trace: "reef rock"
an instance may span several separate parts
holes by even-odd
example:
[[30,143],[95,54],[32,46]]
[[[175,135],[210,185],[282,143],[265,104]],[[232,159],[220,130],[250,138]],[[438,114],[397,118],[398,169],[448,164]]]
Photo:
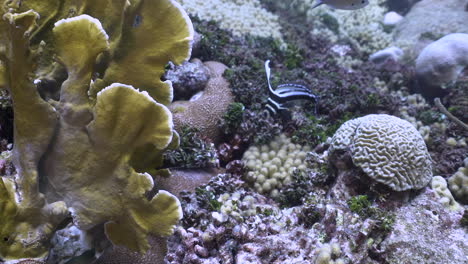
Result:
[[419,81],[426,86],[441,85],[455,82],[464,69],[464,68],[468,66],[468,34],[454,33],[443,37],[424,48],[417,58],[415,70]]
[[182,100],[180,99],[188,100],[192,96],[198,92],[204,89],[208,81],[209,77],[209,71],[203,64],[199,59],[195,59],[189,62],[185,62],[179,66],[175,66],[169,70],[165,73],[165,78],[171,81],[173,86],[174,92],[174,96],[175,100]]
[[396,27],[393,33],[396,45],[400,47],[404,47],[412,58],[416,57],[424,47],[433,41],[438,39],[443,36],[452,33],[468,33],[468,13],[464,8],[468,3],[464,0],[424,0],[415,4],[410,11],[400,23]]
[[421,0],[388,0],[387,3],[389,7],[389,9],[400,13],[405,13],[409,11],[414,4],[420,1]]
[[446,263],[466,263],[468,254],[468,234],[459,224],[463,212],[449,210],[438,202],[433,192],[426,188],[425,192],[418,196],[412,201],[396,210],[396,217],[393,229],[385,240],[380,244],[384,256],[388,263],[423,263],[427,264]]

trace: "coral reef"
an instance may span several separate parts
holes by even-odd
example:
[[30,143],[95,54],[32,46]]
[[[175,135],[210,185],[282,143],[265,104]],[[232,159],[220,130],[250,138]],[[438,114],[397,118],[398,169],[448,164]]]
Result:
[[364,117],[359,118],[348,121],[341,126],[336,132],[331,141],[331,153],[338,150],[349,150],[354,164],[362,169],[371,178],[387,186],[396,191],[402,191],[410,189],[420,189],[426,186],[432,177],[432,162],[423,139],[414,127],[408,122],[393,116],[385,115],[369,115]]
[[[431,165],[436,175],[451,176],[464,156],[463,133],[449,123],[447,119],[419,95],[411,95],[413,68],[404,60],[388,62],[377,70],[373,63],[364,62],[368,54],[354,52],[355,47],[347,46],[351,51],[345,55],[360,61],[360,66],[346,69],[339,66],[340,48],[319,36],[310,34],[310,23],[305,22],[304,11],[290,10],[299,2],[264,1],[265,8],[279,15],[286,45],[290,47],[289,52],[282,51],[277,43],[267,39],[248,37],[239,38],[219,29],[216,23],[203,21],[195,22],[203,38],[199,50],[193,52],[205,60],[218,60],[229,66],[224,76],[230,83],[236,102],[224,116],[222,142],[218,147],[222,167],[226,165],[226,172],[212,178],[210,182],[191,193],[180,193],[185,217],[174,235],[170,239],[166,261],[172,263],[314,263],[321,254],[325,262],[378,264],[388,261],[397,263],[400,251],[406,263],[433,261],[421,258],[426,250],[438,255],[434,263],[451,262],[450,252],[444,245],[454,248],[456,263],[463,263],[461,257],[466,250],[461,246],[465,241],[460,224],[460,211],[447,210],[432,191],[425,187],[432,178]],[[333,150],[333,142],[330,138],[341,125],[349,120],[367,114],[390,114],[408,119],[411,124],[402,121],[406,130],[411,131],[405,144],[394,143],[395,148],[414,145],[424,146],[419,170],[422,181],[416,189],[396,192],[368,176],[339,150]],[[278,196],[272,200],[270,192],[259,194],[256,188],[244,177],[239,178],[243,171],[237,159],[251,153],[254,144],[261,151],[260,146],[272,142],[275,134],[284,134],[295,144],[311,146],[306,159],[309,167],[306,171],[293,173],[290,182],[278,189]],[[268,116],[262,111],[268,95],[263,65],[265,59],[270,59],[272,70],[271,82],[274,87],[281,81],[305,86],[319,96],[316,113],[312,104],[295,104],[287,115]],[[377,144],[371,143],[363,147],[375,150],[379,158],[400,157]],[[410,216],[419,212],[427,213],[425,221],[435,225],[430,228]],[[462,97],[460,91],[456,97],[444,98],[444,104],[448,106]],[[349,166],[355,169],[333,176],[334,169]],[[411,245],[411,238],[404,233],[404,228],[412,230],[411,235],[421,240]],[[431,232],[444,236],[443,231],[452,237],[432,243],[437,239]],[[385,133],[371,132],[369,138],[386,138]],[[402,161],[399,169],[413,168],[411,164]],[[458,144],[451,146],[446,144],[448,138],[454,138]],[[324,18],[331,27],[340,26],[329,18]],[[381,246],[391,236],[384,251]],[[375,125],[386,130],[387,124]],[[329,250],[332,245],[341,252]],[[438,248],[426,248],[437,243]],[[437,160],[432,165],[430,156]],[[254,207],[256,214],[248,213]],[[428,152],[422,138],[426,140]],[[411,250],[401,250],[411,246]],[[456,107],[464,105],[457,102]]]
[[[104,222],[107,237],[114,243],[144,253],[149,247],[146,238],[148,234],[169,235],[174,225],[181,217],[180,204],[176,197],[163,190],[149,199],[144,195],[155,185],[150,174],[137,172],[153,169],[162,158],[161,151],[177,144],[177,136],[173,129],[171,114],[166,106],[172,99],[172,88],[170,82],[162,82],[160,78],[168,61],[180,63],[189,56],[193,31],[190,20],[176,2],[164,1],[136,1],[130,4],[123,1],[85,5],[76,11],[90,13],[59,20],[47,7],[53,1],[48,1],[43,5],[10,3],[1,25],[2,43],[2,60],[7,78],[6,86],[11,94],[15,121],[13,159],[17,172],[14,179],[1,177],[0,201],[2,209],[0,256],[5,260],[27,258],[41,258],[47,255],[50,240],[59,224],[69,217],[78,228],[87,230]],[[61,85],[59,100],[42,100],[35,85],[42,82],[34,72],[48,72],[51,67],[40,64],[49,59],[48,52],[52,52],[67,76]],[[96,74],[94,67],[96,61],[106,65],[104,75]],[[36,49],[34,40],[43,36],[46,43],[46,49]],[[54,22],[52,32],[43,21]],[[152,18],[135,22],[136,17]],[[39,16],[47,18],[36,25]],[[73,10],[70,2],[65,10]],[[146,149],[144,160],[140,151]],[[107,11],[102,5],[113,6]],[[114,11],[116,16],[109,16]]]
[[[468,221],[465,194],[467,140],[468,92],[467,68],[448,85],[424,94],[412,52],[455,30],[466,34],[464,19],[468,5],[457,0],[438,1],[428,0],[376,0],[356,11],[333,10],[327,4],[311,10],[316,1],[234,0],[162,0],[44,1],[2,1],[0,28],[0,87],[6,108],[0,108],[0,262],[12,263],[195,263],[199,264],[232,263],[374,264],[389,263],[464,263],[468,254],[466,228]],[[298,93],[313,95],[314,102],[296,100],[285,103],[277,97],[297,98]],[[285,105],[282,111],[268,111],[269,97]],[[188,9],[196,34],[192,29],[182,6]],[[275,96],[269,93],[269,87],[279,87]],[[178,66],[191,55],[192,60]],[[267,59],[271,68],[264,68]],[[16,241],[29,244],[26,248]]]

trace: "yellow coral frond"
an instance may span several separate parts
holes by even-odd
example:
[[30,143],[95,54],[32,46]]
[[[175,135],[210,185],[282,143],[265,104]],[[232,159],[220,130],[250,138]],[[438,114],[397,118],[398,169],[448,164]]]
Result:
[[103,90],[98,94],[94,112],[95,118],[88,127],[91,136],[96,144],[105,144],[113,149],[117,148],[128,153],[132,153],[138,147],[149,143],[159,149],[166,148],[171,142],[173,133],[172,116],[169,110],[163,105],[156,102],[145,92],[140,92],[131,86],[122,84],[115,83]]
[[104,80],[106,85],[115,82],[127,83],[145,91],[159,102],[167,106],[172,100],[172,87],[170,82],[162,82],[160,78],[164,72],[164,67],[170,60],[177,65],[190,57],[193,34],[193,26],[188,16],[178,3],[169,0],[153,1],[147,1],[141,0],[129,6],[124,15],[124,22],[120,38],[113,51],[113,60],[105,73]]
[[173,195],[165,191],[160,191],[151,201],[144,203],[139,202],[129,205],[130,212],[117,221],[109,222],[105,224],[105,230],[106,234],[112,243],[118,245],[122,245],[132,250],[137,251],[143,254],[149,247],[146,237],[150,234],[161,236],[167,236],[172,234],[175,225],[182,217],[182,212],[179,200]]
[[57,21],[53,30],[55,38],[55,43],[59,61],[62,62],[69,71],[78,71],[85,67],[87,68],[94,63],[97,56],[102,52],[108,49],[108,37],[101,24],[98,20],[87,15],[82,15],[75,17]]

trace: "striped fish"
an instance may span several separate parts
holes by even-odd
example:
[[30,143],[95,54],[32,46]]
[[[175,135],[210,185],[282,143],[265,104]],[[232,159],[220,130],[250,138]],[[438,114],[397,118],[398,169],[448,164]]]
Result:
[[269,91],[269,97],[267,101],[266,108],[272,115],[276,114],[280,111],[287,109],[286,104],[289,102],[297,100],[305,100],[314,101],[316,108],[318,96],[314,95],[308,88],[302,85],[296,84],[284,84],[278,85],[276,89],[273,89],[271,85],[270,80],[271,73],[269,65],[269,59],[265,63],[265,69]]

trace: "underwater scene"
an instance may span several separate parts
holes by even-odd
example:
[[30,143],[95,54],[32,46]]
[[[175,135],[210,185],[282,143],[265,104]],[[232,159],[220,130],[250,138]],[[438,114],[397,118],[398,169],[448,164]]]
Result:
[[11,264],[468,264],[468,0],[26,0],[4,0],[0,10],[0,263]]

